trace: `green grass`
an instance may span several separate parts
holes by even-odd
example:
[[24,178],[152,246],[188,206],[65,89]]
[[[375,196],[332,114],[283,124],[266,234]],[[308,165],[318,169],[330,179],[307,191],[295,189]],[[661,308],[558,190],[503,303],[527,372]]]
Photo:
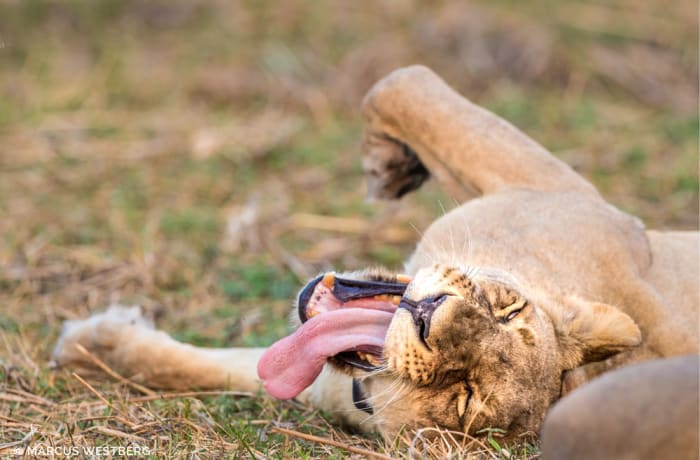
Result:
[[[330,268],[341,270],[380,264],[399,269],[423,229],[454,203],[431,182],[397,206],[365,204],[360,159],[360,99],[373,82],[397,66],[425,62],[474,101],[509,119],[593,181],[612,203],[641,217],[649,227],[692,229],[698,227],[697,7],[695,2],[602,3],[504,0],[466,4],[451,0],[404,7],[402,3],[326,3],[309,0],[221,2],[79,0],[0,2],[0,396],[0,444],[21,440],[34,424],[39,430],[31,444],[126,445],[114,432],[137,436],[154,449],[153,458],[184,456],[244,458],[346,458],[347,451],[272,431],[278,425],[399,457],[408,457],[407,445],[354,436],[329,424],[321,413],[264,397],[190,396],[134,404],[134,393],[109,380],[88,380],[114,407],[109,409],[68,371],[48,369],[49,356],[63,320],[85,316],[114,301],[139,303],[174,337],[207,346],[265,346],[288,332],[287,313],[304,278]],[[389,240],[385,234],[325,230],[304,224],[304,214],[317,214],[364,223],[381,222],[402,237]],[[503,446],[492,445],[474,456],[536,458],[537,445]],[[611,56],[637,77],[631,78],[604,58]],[[232,228],[249,212],[255,216],[247,224]]]

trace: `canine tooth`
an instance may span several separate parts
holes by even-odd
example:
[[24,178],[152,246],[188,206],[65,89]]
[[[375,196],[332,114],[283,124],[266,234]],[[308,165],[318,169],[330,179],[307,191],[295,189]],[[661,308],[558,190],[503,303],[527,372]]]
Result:
[[319,314],[316,310],[312,309],[307,309],[306,313],[306,317],[310,319],[311,318]]
[[404,283],[406,284],[410,283],[412,279],[409,275],[403,274],[397,274],[396,277],[396,281],[400,283]]
[[322,284],[326,286],[328,288],[332,288],[334,284],[335,273],[331,272],[329,272],[324,275],[322,279]]
[[397,305],[401,302],[402,297],[397,295],[391,296],[391,300],[390,298],[392,304]]
[[458,396],[457,400],[457,404],[458,416],[461,417],[463,416],[466,410],[468,399],[468,394],[464,393]]

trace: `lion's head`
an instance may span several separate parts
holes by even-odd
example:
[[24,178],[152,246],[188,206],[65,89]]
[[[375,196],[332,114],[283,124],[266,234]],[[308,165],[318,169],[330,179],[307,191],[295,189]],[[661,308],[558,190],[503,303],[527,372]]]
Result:
[[495,270],[435,265],[418,271],[411,280],[375,271],[345,277],[330,275],[317,277],[299,295],[299,315],[303,323],[296,333],[273,346],[269,354],[274,357],[276,368],[267,361],[266,387],[277,397],[291,397],[313,381],[326,360],[356,378],[358,406],[372,413],[383,436],[392,437],[403,430],[436,427],[475,434],[489,428],[503,429],[509,438],[537,430],[548,408],[561,394],[562,373],[590,361],[599,360],[640,343],[641,333],[630,317],[610,305],[586,302],[573,297],[560,299],[529,291],[505,273]]

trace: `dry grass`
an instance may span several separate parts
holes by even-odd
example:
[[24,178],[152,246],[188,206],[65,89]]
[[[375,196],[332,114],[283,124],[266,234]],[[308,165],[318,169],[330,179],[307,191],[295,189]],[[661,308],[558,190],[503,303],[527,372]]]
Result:
[[[326,458],[350,455],[344,445],[392,456],[467,456],[466,449],[403,439],[390,446],[375,439],[352,436],[328,424],[322,415],[291,403],[221,393],[149,396],[116,379],[99,381],[47,368],[50,351],[64,319],[83,317],[113,301],[140,303],[177,337],[207,346],[266,345],[286,332],[285,315],[291,298],[304,279],[324,268],[354,268],[377,263],[397,268],[419,236],[411,227],[422,229],[452,201],[431,184],[398,205],[365,205],[359,158],[359,100],[374,80],[399,65],[423,61],[466,94],[514,122],[590,178],[617,205],[656,227],[698,228],[697,3],[689,1],[535,2],[372,2],[74,1],[64,2],[0,0],[0,443],[1,455],[26,446],[149,446],[154,457],[222,457]],[[474,457],[505,457],[495,438],[475,447]],[[526,445],[510,447],[515,458],[537,457],[536,448]]]

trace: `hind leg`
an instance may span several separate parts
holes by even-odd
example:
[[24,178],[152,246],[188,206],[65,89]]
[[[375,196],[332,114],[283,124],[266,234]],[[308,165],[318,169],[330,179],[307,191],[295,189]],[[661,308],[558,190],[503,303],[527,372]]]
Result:
[[697,459],[699,426],[698,417],[698,355],[656,360],[610,372],[574,391],[557,403],[546,417],[542,431],[542,452],[544,460],[564,458],[573,460],[594,458],[601,459],[641,458],[666,459]]

